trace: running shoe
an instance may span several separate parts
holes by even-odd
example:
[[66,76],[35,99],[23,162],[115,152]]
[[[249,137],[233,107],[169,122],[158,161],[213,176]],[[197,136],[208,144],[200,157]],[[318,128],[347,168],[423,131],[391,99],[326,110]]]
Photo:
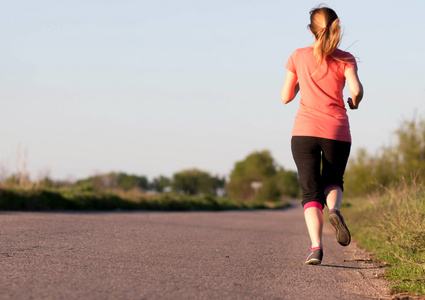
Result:
[[314,247],[316,248],[310,248],[311,253],[308,255],[304,264],[314,265],[321,264],[321,263],[323,256],[323,249],[319,247]]
[[348,246],[350,244],[351,240],[351,236],[349,231],[339,210],[335,209],[331,209],[329,213],[329,221],[336,233],[336,238],[340,245],[344,246]]

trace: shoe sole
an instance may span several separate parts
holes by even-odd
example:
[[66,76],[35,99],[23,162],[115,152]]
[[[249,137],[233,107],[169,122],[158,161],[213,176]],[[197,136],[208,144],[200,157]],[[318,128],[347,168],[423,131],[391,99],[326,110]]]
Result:
[[351,237],[350,233],[340,218],[337,214],[332,214],[334,215],[329,216],[329,221],[331,225],[332,225],[336,232],[336,238],[339,244],[343,246],[347,246],[349,245],[351,241]]
[[321,264],[321,260],[316,259],[312,259],[310,260],[305,262],[304,264],[309,265],[316,265]]

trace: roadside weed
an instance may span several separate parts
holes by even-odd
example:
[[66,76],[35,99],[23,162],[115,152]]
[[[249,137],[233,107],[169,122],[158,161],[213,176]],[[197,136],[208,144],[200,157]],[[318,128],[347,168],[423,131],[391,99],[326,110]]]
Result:
[[404,184],[391,189],[386,188],[378,194],[365,198],[359,198],[347,200],[352,204],[343,210],[354,238],[358,241],[360,245],[374,252],[375,257],[387,265],[386,278],[390,283],[393,292],[405,292],[417,295],[425,295],[425,187],[415,184],[410,185]]

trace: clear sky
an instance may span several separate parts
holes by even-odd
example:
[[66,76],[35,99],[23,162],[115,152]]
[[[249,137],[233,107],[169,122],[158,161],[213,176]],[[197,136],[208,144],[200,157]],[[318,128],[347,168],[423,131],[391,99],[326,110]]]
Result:
[[[1,175],[14,173],[27,150],[27,167],[33,180],[48,173],[54,179],[77,179],[103,172],[120,171],[153,177],[161,175],[169,176],[184,169],[196,167],[216,175],[229,175],[235,163],[254,151],[268,149],[283,168],[295,170],[290,150],[290,136],[299,98],[286,106],[280,102],[280,92],[286,72],[285,63],[294,49],[310,45],[314,41],[306,26],[309,22],[309,10],[321,2],[274,0],[251,1],[246,0],[15,0],[2,2],[0,14],[0,138]],[[423,0],[355,1],[335,0],[325,2],[337,11],[345,31],[341,48],[350,52],[359,59],[359,74],[365,89],[365,97],[358,111],[349,111],[353,140],[353,156],[358,148],[365,148],[372,153],[395,142],[393,133],[403,120],[425,116],[425,24]]]

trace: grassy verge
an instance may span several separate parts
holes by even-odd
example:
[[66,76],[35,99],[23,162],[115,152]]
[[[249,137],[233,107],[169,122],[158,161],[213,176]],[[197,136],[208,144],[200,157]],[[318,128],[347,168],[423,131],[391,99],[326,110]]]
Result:
[[425,295],[425,190],[423,186],[414,185],[409,187],[404,186],[391,189],[387,189],[378,195],[369,197],[348,200],[350,205],[343,208],[343,213],[354,239],[363,247],[374,252],[376,257],[387,264],[385,277],[390,283],[392,293],[407,293],[413,295]]
[[168,211],[185,211],[208,210],[216,211],[223,210],[250,209],[276,209],[286,207],[288,204],[284,202],[241,202],[226,198],[207,195],[205,196],[191,196],[175,194],[143,195],[131,195],[110,192],[100,193],[89,191],[81,191],[70,189],[29,189],[8,188],[10,189],[0,189],[0,210],[29,211],[73,210],[82,211],[94,211],[101,210],[105,211],[124,210],[145,210]]

